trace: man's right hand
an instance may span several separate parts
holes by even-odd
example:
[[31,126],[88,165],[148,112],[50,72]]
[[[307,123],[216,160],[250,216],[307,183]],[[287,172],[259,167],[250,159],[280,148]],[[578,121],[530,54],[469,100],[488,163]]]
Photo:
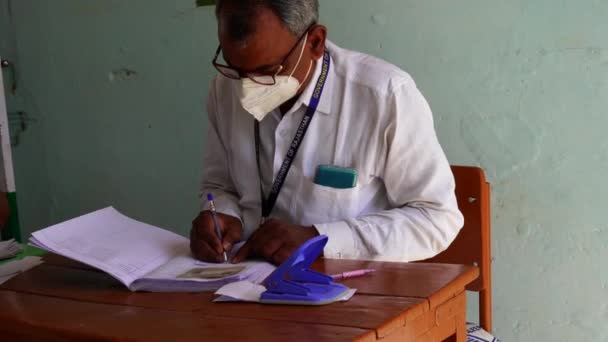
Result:
[[223,262],[223,252],[231,250],[234,245],[242,240],[242,235],[243,229],[240,220],[234,217],[217,213],[218,222],[222,233],[223,241],[220,241],[216,234],[214,224],[210,211],[202,211],[192,223],[192,228],[190,234],[190,246],[194,257],[202,261],[209,262]]

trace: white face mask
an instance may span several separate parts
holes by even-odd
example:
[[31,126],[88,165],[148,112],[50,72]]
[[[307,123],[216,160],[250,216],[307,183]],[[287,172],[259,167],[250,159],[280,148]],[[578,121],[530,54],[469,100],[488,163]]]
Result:
[[[293,76],[298,67],[304,52],[307,36],[306,36],[296,65],[289,76],[281,75],[275,76],[276,82],[274,85],[265,85],[257,83],[248,78],[242,78],[240,86],[240,101],[244,109],[252,115],[259,121],[263,120],[265,116],[295,96],[302,85],[299,80]],[[305,79],[307,78],[312,67],[312,62],[311,60]]]

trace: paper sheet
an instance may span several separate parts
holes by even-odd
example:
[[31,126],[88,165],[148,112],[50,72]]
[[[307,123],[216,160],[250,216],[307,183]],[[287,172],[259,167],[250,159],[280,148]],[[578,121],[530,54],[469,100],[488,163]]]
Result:
[[175,233],[134,220],[118,212],[112,206],[68,221],[34,233],[31,242],[40,247],[79,261],[100,269],[110,274],[128,286],[135,280],[143,276],[167,262],[177,255],[189,250],[189,240]]
[[[241,281],[225,285],[214,293],[221,296],[217,298],[212,302],[260,302],[261,294],[266,291],[265,286],[254,284],[248,281]],[[353,297],[357,290],[355,289],[351,289],[342,297],[336,301],[348,301]]]
[[267,290],[263,285],[259,285],[252,283],[248,281],[241,281],[226,285],[214,293],[221,296],[214,300],[214,302],[240,301],[251,302],[260,302],[261,294]]
[[[33,233],[30,242],[36,246],[95,267],[112,275],[133,291],[170,292],[191,292],[214,291],[230,282],[248,280],[254,283],[263,281],[276,268],[269,263],[258,261],[249,261],[238,265],[226,264],[208,264],[197,262],[191,255],[189,239],[171,232],[130,218],[118,212],[112,206],[104,209],[73,219]],[[230,272],[216,270],[223,267],[231,268]],[[183,275],[196,274],[200,276],[188,278]],[[240,268],[238,273],[233,272],[235,267]],[[201,276],[208,273],[208,277]]]
[[[243,241],[234,245],[230,251],[227,251],[227,257],[229,261],[234,257],[245,243],[247,241]],[[197,264],[202,265],[209,265],[209,263],[201,261],[197,261]]]
[[25,257],[24,259],[11,261],[4,264],[0,265],[0,285],[17,275],[43,263],[42,259],[39,257]]
[[[242,271],[228,278],[238,278],[237,280],[247,279],[256,282],[248,277],[256,278],[257,274],[266,278],[276,268],[267,262],[253,261],[249,261],[238,264],[222,264],[206,263],[195,260],[188,251],[187,253],[173,258],[172,260],[144,276],[140,279],[148,279],[167,280],[184,279],[179,276],[194,269],[209,268],[218,268],[223,267],[231,269],[237,267],[242,268]],[[202,282],[212,282],[218,280],[215,278],[198,278],[194,277],[187,280]]]
[[[189,292],[214,291],[229,283],[243,280],[247,280],[253,283],[260,283],[277,268],[267,262],[257,261],[249,261],[238,264],[224,264],[206,263],[195,260],[189,251],[181,255],[173,258],[172,260],[132,283],[130,287],[133,290],[139,290],[157,292]],[[187,273],[194,269],[202,269],[206,268],[213,269],[221,268],[223,267],[231,269],[237,267],[242,269],[239,273],[223,278],[180,278],[180,275]]]
[[0,260],[3,259],[10,258],[18,254],[23,249],[21,245],[13,239],[6,241],[0,241]]

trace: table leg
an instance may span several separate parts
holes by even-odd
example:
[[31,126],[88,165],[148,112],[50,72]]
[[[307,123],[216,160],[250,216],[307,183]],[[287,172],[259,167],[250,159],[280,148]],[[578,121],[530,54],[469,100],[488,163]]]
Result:
[[464,291],[450,300],[438,306],[435,313],[436,321],[434,329],[435,340],[438,341],[461,342],[466,342],[466,294]]

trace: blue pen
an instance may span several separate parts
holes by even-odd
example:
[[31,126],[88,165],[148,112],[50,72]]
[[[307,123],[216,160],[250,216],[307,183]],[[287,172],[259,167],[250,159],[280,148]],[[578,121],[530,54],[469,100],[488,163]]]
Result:
[[[223,239],[219,224],[217,219],[217,215],[216,210],[213,199],[214,199],[212,194],[208,194],[207,197],[210,206],[210,210],[214,224],[216,234],[221,243]],[[228,257],[226,252],[224,249],[223,255],[225,264],[226,263],[228,262]]]

